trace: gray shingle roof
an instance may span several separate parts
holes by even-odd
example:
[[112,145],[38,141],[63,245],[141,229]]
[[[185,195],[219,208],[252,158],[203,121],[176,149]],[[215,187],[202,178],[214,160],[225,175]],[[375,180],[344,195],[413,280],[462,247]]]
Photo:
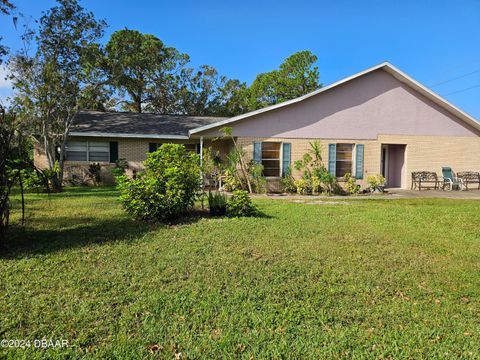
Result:
[[103,133],[124,135],[126,134],[137,135],[142,134],[146,135],[177,136],[188,136],[188,131],[195,128],[206,125],[225,119],[221,117],[191,116],[177,115],[165,115],[146,113],[110,112],[86,111],[81,111],[75,118],[71,133],[79,134],[98,133]]

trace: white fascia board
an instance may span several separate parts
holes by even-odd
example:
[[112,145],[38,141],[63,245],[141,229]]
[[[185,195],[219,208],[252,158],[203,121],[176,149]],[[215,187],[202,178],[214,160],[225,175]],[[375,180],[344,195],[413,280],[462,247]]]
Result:
[[189,139],[189,136],[179,135],[167,135],[145,134],[139,134],[119,133],[97,132],[70,132],[68,136],[89,137],[101,137],[124,138],[137,138],[160,139],[183,140]]

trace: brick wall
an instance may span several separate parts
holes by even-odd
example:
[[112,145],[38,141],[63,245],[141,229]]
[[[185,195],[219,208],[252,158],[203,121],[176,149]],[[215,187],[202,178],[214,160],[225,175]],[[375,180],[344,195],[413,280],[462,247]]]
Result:
[[[293,169],[294,162],[302,159],[304,154],[308,152],[311,148],[309,143],[315,141],[320,141],[322,148],[322,159],[326,167],[328,167],[328,144],[333,143],[364,144],[364,179],[369,175],[374,174],[378,174],[380,167],[380,146],[377,147],[377,141],[367,140],[362,141],[356,140],[356,141],[341,139],[305,139],[271,138],[243,137],[236,140],[245,150],[249,162],[253,156],[253,143],[258,141],[265,142],[271,141],[274,142],[286,142],[291,144],[291,164],[294,177],[300,177],[301,173]],[[357,183],[363,186],[366,184],[365,180],[358,180]],[[270,179],[270,182],[276,183],[275,179]],[[378,150],[378,161],[375,160],[376,156]]]
[[441,177],[441,166],[451,166],[454,172],[467,171],[480,171],[480,138],[476,137],[443,137],[421,136],[403,136],[379,135],[378,144],[406,144],[405,164],[406,180],[406,184],[409,189],[411,182],[411,173],[415,171],[435,171]]
[[[237,142],[244,148],[248,161],[253,158],[253,141],[264,141],[287,142],[292,143],[291,152],[292,150],[291,160],[292,164],[303,156],[310,148],[309,141],[320,140],[323,149],[322,154],[325,165],[328,161],[328,143],[349,143],[364,144],[364,179],[357,182],[361,185],[366,186],[366,178],[370,175],[380,174],[381,158],[381,144],[406,144],[404,186],[409,189],[411,180],[411,171],[434,171],[441,177],[441,166],[451,166],[455,172],[470,170],[475,171],[480,171],[480,137],[455,137],[421,136],[380,135],[377,140],[318,139],[303,139],[244,137],[238,138]],[[148,139],[124,139],[102,138],[101,141],[119,141],[119,157],[127,160],[132,168],[141,169],[141,164],[146,158],[148,151],[148,144],[155,141]],[[218,150],[223,160],[231,148],[230,142],[225,140],[212,142],[206,139],[204,146]],[[40,168],[47,168],[46,156],[39,149],[35,147],[34,156],[36,166]],[[87,168],[89,163],[81,162],[70,162],[66,161],[66,176],[71,169],[77,171],[79,167]],[[103,163],[106,178],[112,164]],[[189,141],[175,141],[176,143],[199,142],[193,139]],[[294,176],[301,175],[294,171]],[[75,138],[79,140],[86,140],[81,138]],[[270,181],[273,185],[276,181]]]
[[[132,175],[133,170],[139,171],[143,169],[142,161],[146,160],[149,149],[149,143],[199,143],[199,139],[185,140],[176,140],[162,141],[158,139],[129,139],[109,138],[75,137],[74,141],[114,141],[118,142],[119,159],[124,159],[128,162],[129,168],[127,174]],[[65,161],[65,179],[72,175],[81,176],[81,174],[85,174],[89,166],[89,162],[69,161]],[[204,147],[211,146],[214,150],[218,150],[223,160],[229,151],[230,143],[224,140],[214,141],[208,140],[204,141]],[[37,146],[34,147],[34,162],[37,167],[41,169],[48,168],[48,162],[45,153]],[[102,169],[102,178],[105,183],[113,183],[113,177],[111,174],[111,170],[115,165],[107,162],[100,162]]]
[[[258,137],[242,137],[237,139],[238,143],[243,146],[249,161],[253,156],[253,142],[258,141],[286,142],[291,143],[291,164],[300,159],[310,148],[310,141],[319,140],[322,145],[322,157],[325,165],[328,165],[328,143],[347,143],[364,144],[364,179],[356,182],[363,187],[367,186],[366,180],[369,175],[375,175],[381,173],[381,144],[397,144],[406,145],[404,179],[404,188],[411,188],[411,171],[434,171],[441,177],[441,166],[451,166],[455,172],[470,170],[475,171],[480,171],[480,137],[454,137],[418,136],[380,135],[377,140],[317,139],[262,138]],[[293,175],[297,177],[301,175],[294,170]]]

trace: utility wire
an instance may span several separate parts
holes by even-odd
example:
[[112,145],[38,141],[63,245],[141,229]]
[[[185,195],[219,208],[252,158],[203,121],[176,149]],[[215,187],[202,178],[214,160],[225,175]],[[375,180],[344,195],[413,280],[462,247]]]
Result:
[[476,70],[463,75],[447,80],[431,85],[430,87],[434,87],[460,79],[464,78],[471,75],[478,73],[480,73],[480,69],[478,69]]
[[459,93],[472,89],[480,87],[480,84],[478,84],[467,88],[455,91],[444,95],[445,96],[451,95],[454,94]]

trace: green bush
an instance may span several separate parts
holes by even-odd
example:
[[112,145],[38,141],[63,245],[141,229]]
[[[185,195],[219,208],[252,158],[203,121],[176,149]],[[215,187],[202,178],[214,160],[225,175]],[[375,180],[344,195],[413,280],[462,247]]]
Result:
[[128,167],[128,164],[126,160],[122,158],[115,161],[115,166],[111,171],[114,177],[118,177],[124,175],[125,175],[126,171]]
[[379,174],[375,175],[371,175],[367,177],[367,182],[371,191],[383,191],[383,187],[385,184],[385,179],[382,174]]
[[361,185],[356,184],[356,179],[353,177],[352,177],[350,173],[346,173],[344,176],[345,184],[345,190],[350,194],[355,194],[359,193],[361,187],[359,186]]
[[227,197],[225,194],[218,192],[209,192],[208,197],[208,202],[211,216],[212,215],[225,215],[226,211],[227,203]]
[[263,170],[264,168],[262,164],[252,161],[248,167],[248,173],[251,178],[251,184],[253,192],[259,194],[263,194],[267,193],[268,188],[267,187],[267,181],[263,174]]
[[341,189],[338,184],[335,176],[330,174],[325,166],[324,166],[321,154],[322,152],[322,147],[319,141],[310,142],[310,148],[308,152],[303,155],[302,159],[295,161],[294,166],[295,170],[301,173],[301,178],[293,180],[292,183],[293,187],[298,194],[316,194],[324,192],[330,195],[334,193],[340,193]]
[[280,181],[282,189],[283,192],[292,193],[296,192],[297,190],[294,180],[295,180],[292,175],[292,169],[290,166],[285,170],[285,174],[282,177]]
[[125,175],[117,177],[118,187],[121,193],[120,200],[125,210],[135,219],[151,221],[151,220],[168,221],[183,215],[193,206],[201,185],[199,159],[197,154],[187,152],[182,144],[163,144],[157,151],[149,154],[147,159],[144,163],[145,171],[138,175],[136,179],[130,179]]
[[243,217],[254,216],[258,214],[258,210],[252,202],[249,196],[247,191],[241,190],[236,190],[230,198],[227,203],[227,215],[233,217]]

